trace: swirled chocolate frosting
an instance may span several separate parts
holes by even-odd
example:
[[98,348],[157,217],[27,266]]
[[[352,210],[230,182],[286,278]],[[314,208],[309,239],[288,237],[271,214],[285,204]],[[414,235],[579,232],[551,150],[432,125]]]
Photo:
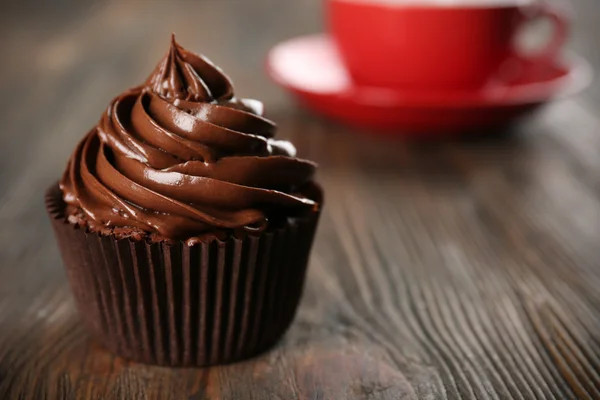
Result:
[[106,110],[97,126],[90,131],[76,147],[60,183],[64,198],[72,214],[82,215],[91,230],[129,228],[169,239],[189,239],[210,232],[246,231],[251,232],[264,230],[276,215],[295,216],[319,207],[314,201],[301,194],[303,185],[311,181],[316,165],[295,157],[295,149],[291,143],[272,139],[276,129],[273,122],[263,117],[263,105],[255,100],[236,98],[229,78],[206,58],[183,49],[173,37],[169,51],[143,85],[129,90],[115,98]]

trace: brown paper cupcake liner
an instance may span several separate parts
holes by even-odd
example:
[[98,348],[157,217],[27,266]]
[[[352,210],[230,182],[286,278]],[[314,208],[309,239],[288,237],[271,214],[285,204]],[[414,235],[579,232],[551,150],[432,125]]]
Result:
[[291,324],[301,296],[309,254],[319,215],[319,211],[306,218],[289,222],[285,227],[253,236],[201,243],[191,247],[185,244],[150,243],[92,233],[66,221],[60,189],[55,184],[46,192],[46,205],[64,262],[68,278],[83,322],[101,343],[115,353],[131,360],[152,364],[176,366],[205,366],[231,362],[253,356],[265,350],[279,340]]

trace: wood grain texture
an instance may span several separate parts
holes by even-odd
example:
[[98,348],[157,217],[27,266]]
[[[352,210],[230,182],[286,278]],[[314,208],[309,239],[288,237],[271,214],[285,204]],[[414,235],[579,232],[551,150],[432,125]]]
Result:
[[[416,143],[372,137],[301,111],[261,73],[265,51],[282,39],[322,30],[320,0],[265,0],[175,1],[167,2],[64,0],[49,3],[30,0],[7,5],[0,16],[0,50],[3,55],[0,77],[0,240],[0,399],[600,399],[600,80],[578,98],[553,104],[514,131],[488,138]],[[130,363],[111,355],[90,339],[80,323],[43,207],[43,190],[59,176],[76,141],[96,122],[111,97],[145,78],[165,50],[172,30],[184,46],[208,55],[234,78],[238,94],[265,100],[269,116],[280,124],[280,137],[292,138],[302,155],[320,162],[319,178],[327,190],[327,203],[310,265],[309,277],[299,314],[284,340],[274,350],[246,362],[208,369],[168,369]],[[572,47],[600,69],[600,55],[597,51],[599,5],[596,0],[577,0]]]

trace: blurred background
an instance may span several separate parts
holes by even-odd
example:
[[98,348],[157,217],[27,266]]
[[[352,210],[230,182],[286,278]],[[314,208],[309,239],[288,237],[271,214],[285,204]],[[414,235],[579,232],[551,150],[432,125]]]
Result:
[[[65,105],[72,94],[79,103],[86,99],[87,110],[97,115],[111,97],[123,89],[123,83],[132,85],[143,80],[168,47],[168,39],[171,32],[175,32],[180,43],[194,51],[204,53],[233,78],[238,93],[243,96],[260,98],[271,112],[290,109],[290,98],[268,79],[264,71],[264,59],[269,49],[283,40],[306,34],[323,32],[324,28],[323,0],[184,1],[164,2],[153,1],[141,3],[135,0],[117,1],[73,1],[63,0],[49,1],[29,0],[16,2],[3,0],[1,50],[5,56],[2,68],[2,92],[11,94],[11,104],[18,108],[20,87],[36,88],[38,97],[52,93],[54,99],[61,98]],[[576,0],[573,4],[574,22],[568,47],[597,65],[600,57],[595,34],[600,16],[596,3],[592,0]],[[585,94],[597,101],[598,82]],[[58,117],[57,113],[46,108],[39,111]],[[90,127],[95,121],[95,117],[87,120]],[[7,111],[8,116],[18,115]]]

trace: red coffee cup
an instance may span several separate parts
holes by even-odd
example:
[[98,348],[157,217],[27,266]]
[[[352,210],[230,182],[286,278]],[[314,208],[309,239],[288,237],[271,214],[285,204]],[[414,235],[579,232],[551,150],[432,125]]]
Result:
[[[480,87],[496,75],[507,60],[519,60],[531,63],[542,63],[550,61],[557,57],[567,37],[568,20],[563,12],[545,2],[522,0],[328,0],[329,27],[343,59],[352,77],[361,84],[409,89],[460,89]],[[514,45],[518,34],[525,24],[539,18],[549,18],[554,24],[553,35],[545,48],[531,55],[520,54]]]

